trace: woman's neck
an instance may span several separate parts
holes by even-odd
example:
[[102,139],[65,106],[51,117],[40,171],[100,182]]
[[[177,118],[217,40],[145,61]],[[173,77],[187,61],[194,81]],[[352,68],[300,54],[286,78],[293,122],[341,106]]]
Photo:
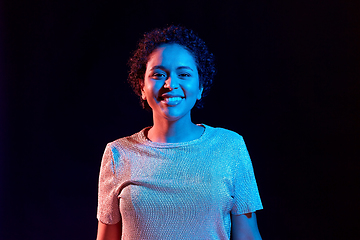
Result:
[[190,118],[186,119],[180,119],[176,121],[169,121],[166,119],[158,119],[154,118],[154,124],[152,128],[148,131],[147,136],[152,142],[169,143],[184,142],[194,140],[198,138],[202,135],[204,131],[204,127],[197,125],[192,122]]

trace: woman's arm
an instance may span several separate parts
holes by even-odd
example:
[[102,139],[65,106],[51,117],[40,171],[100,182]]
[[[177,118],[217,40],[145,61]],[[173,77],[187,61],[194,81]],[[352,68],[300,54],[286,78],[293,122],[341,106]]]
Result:
[[122,228],[121,221],[115,224],[105,224],[99,221],[98,224],[97,240],[120,240],[121,238]]
[[254,211],[253,213],[249,213],[240,215],[231,215],[231,239],[234,240],[260,240],[262,239],[259,232],[256,219],[256,215]]

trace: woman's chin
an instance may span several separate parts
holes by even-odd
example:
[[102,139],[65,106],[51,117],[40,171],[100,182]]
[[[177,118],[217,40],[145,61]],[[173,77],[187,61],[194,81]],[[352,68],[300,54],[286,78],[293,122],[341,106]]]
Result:
[[183,119],[190,115],[190,111],[182,111],[181,109],[171,108],[165,108],[167,109],[163,109],[162,116],[167,120],[172,122],[177,121],[181,119]]

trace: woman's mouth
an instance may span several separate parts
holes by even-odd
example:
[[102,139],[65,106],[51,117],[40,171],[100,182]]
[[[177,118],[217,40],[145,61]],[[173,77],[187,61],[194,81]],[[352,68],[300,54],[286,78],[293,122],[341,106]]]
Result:
[[165,104],[170,106],[174,106],[180,104],[183,99],[182,97],[163,97],[162,99],[161,97],[161,102]]

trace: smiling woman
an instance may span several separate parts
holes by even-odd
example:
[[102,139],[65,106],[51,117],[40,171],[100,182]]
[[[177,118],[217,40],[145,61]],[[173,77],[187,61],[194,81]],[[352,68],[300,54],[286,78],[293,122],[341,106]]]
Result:
[[[192,140],[200,137],[203,131],[203,127],[196,125],[192,123],[190,113],[197,100],[201,100],[201,95],[203,90],[199,82],[199,77],[195,61],[191,54],[181,46],[177,44],[164,44],[156,48],[153,53],[149,56],[149,60],[147,64],[142,90],[142,99],[147,101],[152,110],[154,125],[148,132],[148,138],[155,142],[175,142]],[[181,133],[161,139],[158,137],[166,137],[166,135],[154,133],[158,129],[171,129],[178,132],[181,128]]]
[[130,61],[131,69],[129,76],[129,81],[140,98],[145,108],[151,108],[153,115],[153,125],[131,136],[118,139],[108,144],[103,155],[99,180],[98,212],[97,216],[99,221],[98,240],[106,239],[230,239],[230,234],[233,239],[261,239],[256,222],[255,212],[262,207],[252,166],[243,138],[235,132],[221,128],[216,128],[203,124],[194,124],[191,119],[191,111],[208,91],[215,73],[212,54],[209,53],[204,42],[191,31],[182,27],[172,26],[161,30],[155,30],[145,35],[133,57]]
[[[188,51],[192,55],[193,59],[196,63],[196,69],[198,72],[200,84],[203,89],[202,98],[207,95],[212,84],[213,79],[216,72],[213,55],[209,51],[204,41],[194,34],[192,30],[176,26],[171,26],[164,29],[156,29],[144,35],[143,39],[139,41],[139,45],[133,56],[129,61],[130,71],[128,80],[137,95],[141,96],[141,91],[149,58],[156,48],[163,44],[178,44]],[[202,102],[201,99],[196,102],[196,107],[202,107]],[[149,108],[146,101],[142,101],[143,108]]]

